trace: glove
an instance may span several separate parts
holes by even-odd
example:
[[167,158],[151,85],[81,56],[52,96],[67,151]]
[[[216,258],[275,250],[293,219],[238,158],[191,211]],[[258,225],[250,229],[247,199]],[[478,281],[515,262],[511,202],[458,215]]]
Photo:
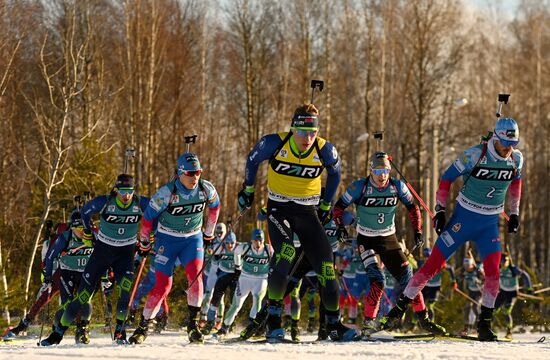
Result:
[[266,207],[262,207],[259,212],[257,216],[257,220],[260,221],[265,221],[267,218],[267,209]]
[[42,284],[40,289],[40,293],[46,292],[51,293],[52,289],[53,282],[51,278],[51,276],[46,276],[43,283]]
[[346,226],[340,225],[337,228],[336,232],[336,236],[337,240],[341,243],[345,243],[347,238],[349,237],[349,235],[345,227]]
[[252,204],[254,199],[254,187],[252,186],[244,186],[244,184],[243,183],[243,188],[238,194],[238,208],[239,212],[243,212],[251,207]]
[[516,214],[512,214],[509,216],[508,225],[508,233],[517,233],[519,226],[519,216]]
[[445,208],[438,205],[437,207],[436,205],[436,213],[433,219],[433,226],[438,236],[442,233],[445,226],[446,220],[446,215]]
[[421,232],[415,232],[414,237],[414,239],[416,247],[421,247],[424,242],[424,240]]
[[330,209],[331,205],[330,202],[326,202],[325,200],[321,200],[318,207],[317,211],[317,215],[322,225],[326,225],[330,220]]
[[451,284],[453,290],[454,290],[458,289],[458,285],[456,281],[453,281]]
[[148,238],[143,239],[143,237],[139,242],[138,254],[140,257],[145,258],[152,248],[152,245]]
[[213,239],[214,241],[215,236],[213,235],[207,235],[204,231],[203,233],[203,240],[204,246],[208,246]]
[[532,295],[534,294],[534,289],[532,288],[527,288],[526,291],[527,294]]

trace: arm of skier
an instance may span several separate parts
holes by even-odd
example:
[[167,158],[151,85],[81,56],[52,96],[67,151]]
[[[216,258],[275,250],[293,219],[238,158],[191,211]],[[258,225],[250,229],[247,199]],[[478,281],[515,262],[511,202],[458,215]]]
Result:
[[171,195],[171,191],[169,187],[165,185],[158,190],[153,196],[145,209],[143,217],[141,221],[140,235],[140,239],[149,239],[149,235],[153,227],[154,222],[167,207],[170,202]]
[[522,174],[523,158],[520,152],[514,152],[514,159],[516,163],[516,172],[515,176],[510,185],[509,190],[507,201],[510,212],[510,214],[519,215],[520,201],[521,198],[522,182],[521,176]]
[[259,165],[264,161],[269,159],[273,154],[281,142],[282,140],[278,134],[270,134],[263,136],[260,140],[253,148],[248,155],[246,164],[244,185],[248,187],[253,187],[255,183],[257,173]]
[[477,163],[483,150],[478,146],[465,150],[461,156],[452,163],[446,170],[441,177],[436,195],[436,204],[445,209],[451,185],[457,178],[471,171]]
[[51,279],[52,274],[53,270],[53,264],[54,260],[58,257],[62,250],[66,248],[68,240],[63,233],[58,238],[53,247],[49,249],[45,259],[46,264],[45,279]]
[[333,217],[337,225],[343,224],[343,217],[344,211],[350,204],[355,203],[360,199],[363,189],[365,185],[366,179],[360,179],[353,182],[340,197],[336,203],[333,210]]
[[103,195],[95,198],[88,202],[82,207],[81,212],[81,217],[83,221],[85,227],[87,231],[92,231],[92,215],[99,213],[104,206],[108,200],[108,195]]
[[203,185],[207,193],[207,202],[208,212],[206,224],[204,228],[204,233],[206,237],[213,239],[215,227],[218,219],[221,208],[219,197],[217,192],[213,185],[209,181],[204,181]]
[[327,175],[325,191],[323,199],[320,200],[326,204],[330,204],[336,193],[339,184],[341,180],[341,162],[338,154],[335,147],[330,143],[326,142],[322,149],[320,149],[320,156],[322,157],[324,166],[325,166],[327,171]]
[[422,219],[420,209],[418,205],[414,203],[414,198],[410,191],[407,187],[405,183],[401,180],[393,179],[392,181],[396,184],[398,196],[401,202],[404,204],[408,211],[408,215],[414,232],[422,234]]

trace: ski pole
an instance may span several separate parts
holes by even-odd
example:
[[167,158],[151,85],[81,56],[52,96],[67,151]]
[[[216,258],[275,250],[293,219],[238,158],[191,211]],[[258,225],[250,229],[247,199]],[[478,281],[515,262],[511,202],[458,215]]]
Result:
[[[101,290],[105,316],[107,319],[108,309],[107,298],[105,293],[105,289],[101,283],[100,284]],[[109,316],[108,321],[110,333],[111,340],[114,340],[113,335],[112,322],[112,314],[110,314],[111,316]]]
[[239,213],[233,223],[230,223],[225,237],[221,239],[220,243],[214,250],[211,257],[208,259],[206,263],[204,263],[202,267],[198,273],[195,277],[190,283],[185,292],[187,295],[191,288],[196,282],[213,259],[215,255],[218,251],[223,245],[227,237],[233,229],[235,224],[239,222],[246,210],[244,211]]
[[[145,257],[141,262],[139,270],[137,276],[136,276],[134,285],[129,301],[128,305],[128,309],[130,309],[132,303],[139,284],[140,279],[148,256],[145,256]],[[124,320],[122,325],[122,329],[124,329],[127,321],[128,316],[126,316]]]
[[454,289],[454,290],[468,300],[473,303],[479,306],[480,304],[480,303],[472,298],[467,294],[461,290],[457,288]]
[[[46,305],[46,312],[42,312],[42,318],[40,331],[39,338],[37,344],[37,346],[41,346],[41,341],[43,333],[44,325],[47,317],[49,319],[50,314],[49,313],[49,308],[50,301],[48,301]],[[48,299],[51,293],[51,289],[49,286],[48,291]]]
[[422,206],[428,213],[433,220],[435,216],[423,200],[418,194],[412,186],[407,180],[398,168],[393,162],[391,156],[389,156],[388,159],[391,164],[395,169],[401,177],[402,179],[405,183],[407,187],[419,202]]
[[145,264],[148,256],[145,256],[143,260],[141,262],[139,270],[135,280],[134,286],[131,294],[129,302],[128,307],[130,307],[135,295],[144,267]]

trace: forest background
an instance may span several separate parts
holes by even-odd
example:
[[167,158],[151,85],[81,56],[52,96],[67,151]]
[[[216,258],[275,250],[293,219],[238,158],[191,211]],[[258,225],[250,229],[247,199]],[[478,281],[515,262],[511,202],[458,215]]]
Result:
[[[24,308],[40,284],[39,263],[41,239],[46,220],[62,221],[72,207],[72,196],[86,192],[102,194],[110,190],[117,174],[123,171],[126,147],[137,151],[127,170],[136,177],[140,194],[151,195],[172,177],[177,157],[185,150],[184,136],[198,134],[198,142],[191,149],[198,154],[204,169],[203,177],[215,183],[222,201],[221,222],[236,217],[236,195],[242,184],[247,153],[263,134],[288,130],[294,108],[310,99],[310,79],[325,80],[324,92],[317,94],[314,101],[321,111],[321,135],[336,145],[342,160],[341,191],[356,178],[367,174],[368,157],[378,148],[391,153],[397,166],[422,197],[433,207],[435,190],[440,173],[466,148],[474,145],[494,126],[497,93],[511,93],[510,103],[504,106],[503,115],[514,117],[519,122],[524,163],[520,229],[518,235],[509,236],[502,221],[502,234],[516,264],[529,271],[535,283],[547,288],[550,280],[550,105],[550,7],[548,1],[521,1],[510,18],[499,1],[482,10],[461,0],[288,0],[272,1],[250,0],[105,0],[83,1],[57,0],[0,0],[0,168],[0,302],[6,322],[9,310]],[[255,213],[264,202],[266,170],[263,166],[258,177],[256,203],[234,230],[244,242],[255,225]],[[527,320],[540,323],[548,318],[548,300],[526,304]],[[398,234],[412,249],[412,233],[404,210],[398,216]],[[425,225],[426,244],[433,245],[434,233]],[[460,268],[466,248],[450,261]],[[376,143],[372,132],[384,130],[384,142]]]

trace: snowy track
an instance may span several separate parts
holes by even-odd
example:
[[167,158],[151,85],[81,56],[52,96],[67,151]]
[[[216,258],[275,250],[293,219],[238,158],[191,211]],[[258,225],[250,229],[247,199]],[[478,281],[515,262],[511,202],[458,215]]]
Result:
[[[161,335],[151,335],[144,344],[137,346],[118,346],[111,343],[108,335],[93,333],[91,345],[75,345],[72,336],[68,336],[60,345],[49,348],[37,347],[37,338],[22,340],[9,344],[0,343],[0,359],[119,359],[160,359],[164,360],[171,359],[237,360],[252,359],[260,360],[281,359],[289,360],[294,359],[306,360],[323,359],[358,359],[370,357],[378,359],[491,359],[500,360],[513,359],[546,360],[550,359],[550,340],[543,343],[535,343],[542,336],[550,338],[550,334],[515,334],[514,343],[494,343],[439,341],[424,341],[381,343],[373,342],[302,344],[297,345],[289,344],[251,344],[247,343],[190,345],[184,333],[168,332]],[[303,340],[314,340],[315,336],[302,336]]]

